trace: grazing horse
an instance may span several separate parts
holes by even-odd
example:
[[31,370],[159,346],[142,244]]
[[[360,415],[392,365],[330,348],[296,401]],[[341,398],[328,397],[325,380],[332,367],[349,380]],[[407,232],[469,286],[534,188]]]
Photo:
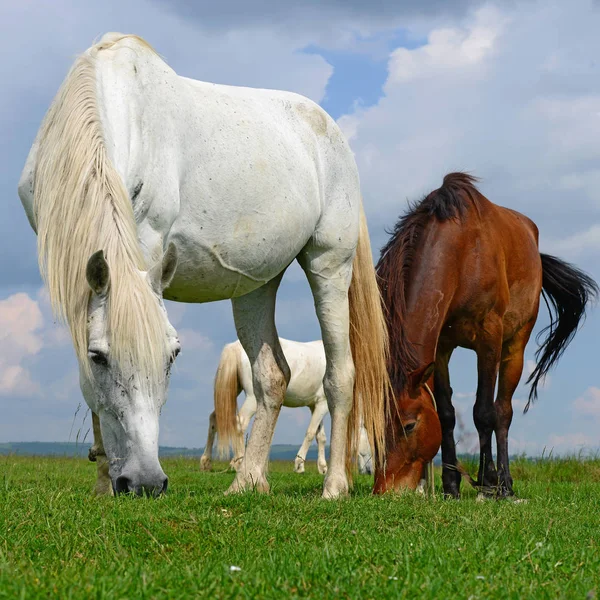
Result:
[[257,403],[256,418],[244,458],[229,491],[269,490],[265,471],[274,428],[291,374],[277,336],[274,317],[277,290],[286,268],[295,258],[304,270],[312,290],[327,358],[323,386],[332,415],[331,456],[323,491],[324,497],[336,497],[348,492],[347,455],[358,436],[355,398],[360,396],[369,438],[383,444],[387,388],[387,332],[374,271],[356,164],[349,146],[334,120],[312,101],[292,93],[203,83],[177,75],[144,40],[136,36],[110,33],[77,58],[48,111],[29,154],[19,185],[19,196],[38,239],[39,263],[54,309],[70,328],[80,368],[81,389],[95,421],[93,456],[100,458],[97,490],[157,494],[166,488],[167,480],[158,459],[159,412],[166,398],[171,365],[179,350],[179,342],[164,308],[163,299],[195,303],[231,299],[238,337],[249,357]]
[[[208,436],[201,462],[202,470],[210,470],[215,433],[218,434],[220,453],[226,456],[231,445],[234,453],[230,466],[235,469],[241,463],[244,453],[244,436],[249,424],[257,409],[250,362],[239,341],[224,346],[214,383],[214,398],[215,410],[210,414]],[[295,472],[303,474],[307,451],[316,436],[318,448],[318,469],[321,474],[328,472],[325,454],[326,436],[322,420],[328,411],[327,401],[323,388],[323,380],[326,369],[325,351],[321,340],[304,343],[278,338],[291,373],[290,379],[282,405],[290,408],[309,407],[312,414],[304,440],[295,460]],[[358,453],[359,472],[371,474],[370,468],[372,459],[367,435],[361,423]],[[240,409],[237,413],[237,398],[243,389],[246,397]]]
[[[442,186],[414,205],[397,223],[391,238],[382,250],[377,269],[387,314],[390,339],[390,372],[396,404],[388,422],[386,468],[376,468],[375,492],[404,487],[415,489],[425,465],[435,456],[441,443],[443,465],[442,478],[445,495],[459,498],[460,480],[454,438],[455,416],[447,364],[456,346],[475,350],[477,357],[478,382],[473,414],[480,441],[480,461],[477,484],[486,494],[513,495],[513,484],[509,469],[508,432],[512,417],[512,397],[522,375],[524,350],[537,318],[541,293],[553,317],[545,339],[536,353],[537,365],[528,382],[532,382],[528,405],[537,397],[537,387],[574,337],[589,300],[599,292],[593,279],[558,259],[538,252],[538,229],[532,221],[518,212],[492,204],[475,188],[476,178],[460,173],[452,173],[445,176]],[[492,455],[492,432],[497,436],[497,471]],[[498,379],[498,392],[494,402],[494,390]]]

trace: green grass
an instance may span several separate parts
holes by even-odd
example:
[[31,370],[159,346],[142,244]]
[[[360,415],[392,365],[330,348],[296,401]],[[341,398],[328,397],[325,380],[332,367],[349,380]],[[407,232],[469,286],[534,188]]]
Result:
[[[371,497],[369,477],[358,477],[351,498],[340,501],[324,501],[319,498],[322,480],[311,463],[305,476],[293,474],[289,463],[273,463],[270,476],[272,494],[226,497],[222,494],[234,476],[225,472],[199,473],[195,459],[169,459],[162,462],[172,485],[167,496],[157,500],[134,498],[93,498],[90,493],[95,475],[95,466],[81,459],[40,458],[0,456],[0,598],[285,598],[302,597],[325,598],[593,598],[600,589],[600,460],[547,460],[534,463],[516,460],[513,473],[518,494],[529,499],[525,505],[502,501],[476,502],[474,491],[464,488],[462,501],[425,500],[414,495]],[[229,572],[232,565],[242,568],[240,572]]]

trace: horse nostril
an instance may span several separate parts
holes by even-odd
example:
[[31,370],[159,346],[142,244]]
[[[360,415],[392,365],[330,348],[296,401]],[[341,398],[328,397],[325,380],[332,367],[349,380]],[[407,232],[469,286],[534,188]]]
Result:
[[118,494],[127,493],[131,491],[131,480],[127,477],[123,476],[119,476],[115,482],[115,493]]
[[145,495],[149,497],[157,498],[167,491],[168,484],[168,478],[166,477],[160,481],[161,482],[157,481],[156,485],[152,485],[144,486],[143,490]]

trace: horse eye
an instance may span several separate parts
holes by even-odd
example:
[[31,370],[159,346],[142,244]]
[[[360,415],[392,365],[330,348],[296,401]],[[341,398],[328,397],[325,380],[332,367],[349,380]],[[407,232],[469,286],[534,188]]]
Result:
[[96,364],[102,366],[107,366],[108,364],[108,359],[106,355],[104,353],[96,351],[90,351],[88,354],[89,358]]
[[404,432],[407,434],[411,433],[415,428],[416,426],[416,420],[415,422],[411,422],[404,425]]

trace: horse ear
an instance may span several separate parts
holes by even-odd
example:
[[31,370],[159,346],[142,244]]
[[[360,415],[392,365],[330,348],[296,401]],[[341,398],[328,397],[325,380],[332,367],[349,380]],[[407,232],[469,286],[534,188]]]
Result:
[[160,294],[167,288],[168,288],[175,274],[178,262],[178,258],[176,246],[171,241],[163,257],[162,262],[156,263],[149,271],[148,275],[152,286],[155,291]]
[[413,394],[416,395],[420,388],[425,385],[430,378],[433,374],[435,367],[435,363],[431,362],[425,367],[417,369],[410,374],[410,388]]
[[91,256],[87,263],[86,272],[86,278],[90,287],[95,294],[102,296],[107,293],[110,282],[110,273],[108,264],[105,260],[103,250],[99,250]]

